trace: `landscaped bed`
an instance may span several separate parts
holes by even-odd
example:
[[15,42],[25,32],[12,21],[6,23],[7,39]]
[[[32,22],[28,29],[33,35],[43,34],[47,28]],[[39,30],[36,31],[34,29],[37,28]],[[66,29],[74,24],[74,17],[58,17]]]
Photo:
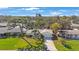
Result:
[[60,38],[59,36],[58,40],[54,40],[54,43],[56,47],[59,51],[79,51],[79,40],[72,39],[68,39]]
[[[0,39],[0,50],[17,50],[25,48],[28,48],[29,46],[29,44],[21,38],[17,38],[11,37],[10,38],[6,38]],[[37,43],[37,42],[40,43],[41,41],[37,39],[30,38],[26,38],[26,40],[34,46],[38,46]],[[39,44],[42,45],[44,44]]]

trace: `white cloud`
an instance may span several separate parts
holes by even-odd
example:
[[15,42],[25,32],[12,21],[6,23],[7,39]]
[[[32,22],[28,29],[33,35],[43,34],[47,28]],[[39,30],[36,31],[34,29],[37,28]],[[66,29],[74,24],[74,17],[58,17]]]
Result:
[[39,10],[39,8],[32,7],[30,8],[21,8],[24,10]]
[[51,12],[51,15],[54,16],[63,15],[63,13],[58,11],[54,11],[56,12]]
[[46,14],[41,15],[44,16],[50,16],[52,15]]
[[44,12],[44,10],[39,10],[39,12]]
[[75,16],[79,16],[79,13],[74,13]]
[[58,10],[61,12],[67,12],[67,10]]
[[36,13],[41,13],[45,11],[43,10],[34,10],[31,12]]
[[9,7],[7,7],[0,7],[0,9],[5,9]]
[[79,12],[79,10],[74,10],[77,12]]

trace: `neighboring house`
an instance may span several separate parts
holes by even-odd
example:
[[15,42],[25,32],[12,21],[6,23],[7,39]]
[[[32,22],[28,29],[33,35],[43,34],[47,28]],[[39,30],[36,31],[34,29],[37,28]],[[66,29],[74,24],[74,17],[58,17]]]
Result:
[[21,34],[20,28],[14,28],[9,30],[8,27],[0,27],[0,38],[3,38],[8,36],[8,34],[15,36],[17,36]]
[[[7,26],[8,23],[0,23],[0,38],[4,38],[9,36],[9,35],[13,36],[17,36],[21,34],[21,31],[19,27],[17,25],[15,28],[11,29],[10,30]],[[24,30],[24,32],[25,32],[25,31]]]
[[72,29],[79,29],[79,24],[72,23],[74,22],[72,21],[71,20],[71,25],[70,25]]
[[67,39],[79,39],[79,30],[62,30],[59,36],[60,36]]
[[5,23],[0,23],[0,27],[6,27],[8,23],[4,22]]
[[71,27],[73,29],[79,29],[79,24],[72,24]]
[[71,26],[72,30],[59,30],[59,36],[60,36],[67,39],[79,39],[79,24],[74,24],[72,20],[71,22]]

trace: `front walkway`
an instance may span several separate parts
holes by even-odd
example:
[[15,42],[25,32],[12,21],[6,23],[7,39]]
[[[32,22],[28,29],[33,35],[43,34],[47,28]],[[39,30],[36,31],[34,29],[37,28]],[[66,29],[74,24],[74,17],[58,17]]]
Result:
[[45,42],[45,46],[46,45],[48,50],[51,51],[57,51],[57,50],[54,44],[53,40],[46,40]]

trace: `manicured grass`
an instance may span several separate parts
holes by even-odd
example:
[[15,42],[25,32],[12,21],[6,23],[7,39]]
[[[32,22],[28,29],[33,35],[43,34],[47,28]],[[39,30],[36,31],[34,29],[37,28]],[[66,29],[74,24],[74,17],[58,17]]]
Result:
[[[58,40],[54,40],[54,43],[56,47],[59,51],[79,51],[79,40],[74,40],[76,39],[71,40],[73,39],[67,40],[68,39],[59,38]],[[61,42],[63,39],[66,43],[67,44],[72,47],[71,48],[71,49],[64,47],[64,46]]]
[[41,46],[40,42],[41,43],[40,39],[37,39],[33,38],[35,39],[26,37],[27,41],[33,46],[38,46],[38,42]]
[[[29,45],[29,44],[22,39],[20,38],[13,38],[12,37],[8,38],[0,39],[0,50],[17,50],[19,48],[23,48]],[[26,38],[28,42],[29,42],[34,46],[39,46],[35,43],[39,42],[38,43],[42,42],[36,39],[30,38]]]
[[25,46],[26,46],[26,42],[24,41],[20,38],[11,38],[13,37],[10,38],[0,39],[0,50],[16,50],[17,48],[21,48]]

